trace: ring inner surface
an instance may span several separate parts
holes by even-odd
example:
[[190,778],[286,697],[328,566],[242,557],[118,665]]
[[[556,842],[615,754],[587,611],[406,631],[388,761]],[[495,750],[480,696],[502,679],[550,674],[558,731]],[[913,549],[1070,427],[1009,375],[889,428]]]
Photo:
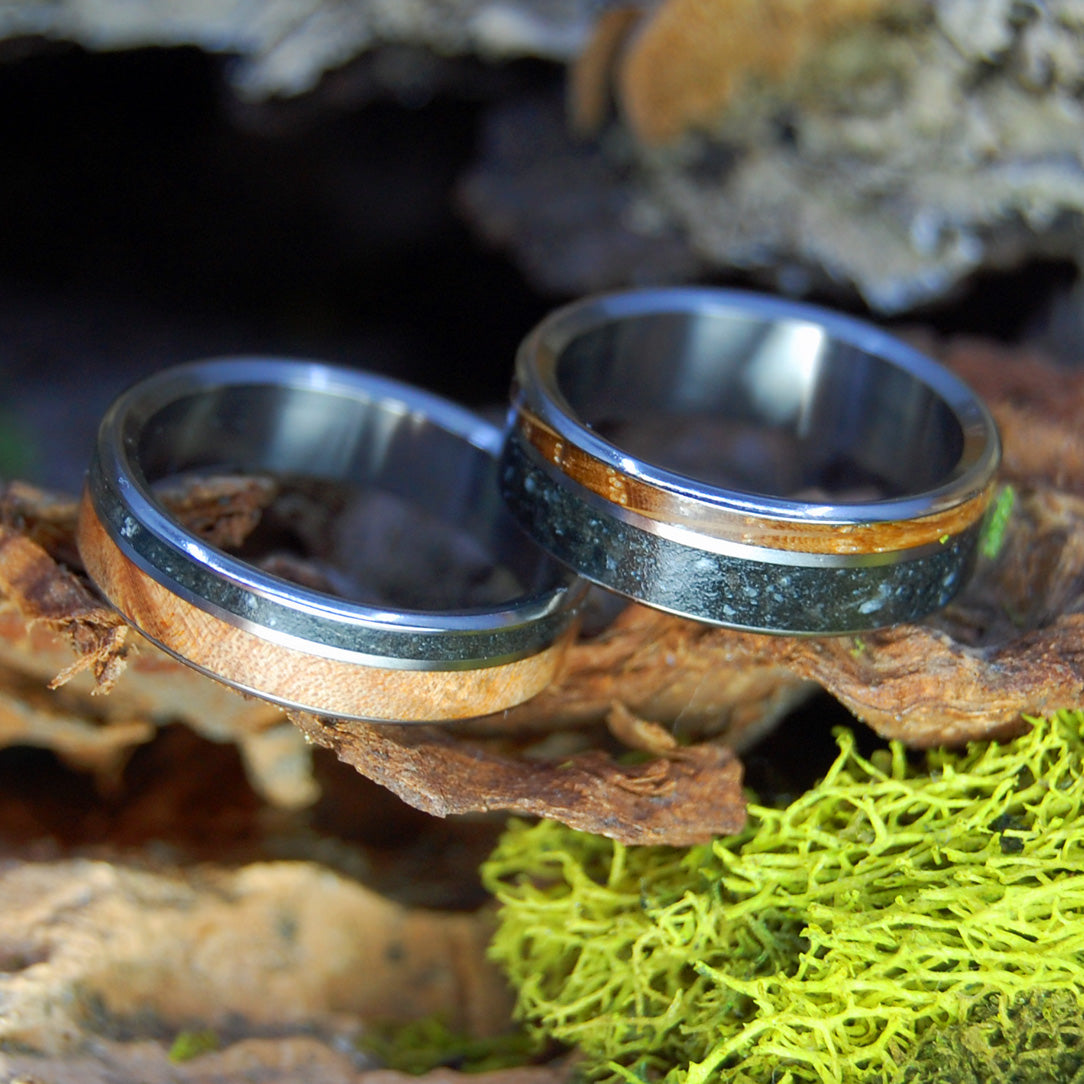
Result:
[[665,312],[628,316],[578,334],[559,351],[554,374],[558,389],[581,422],[622,451],[652,466],[719,489],[792,501],[827,501],[843,505],[888,500],[921,493],[947,480],[960,461],[965,437],[955,412],[936,392],[904,368],[836,337],[815,323],[716,310],[708,312]]
[[269,477],[278,493],[243,546],[232,554],[281,579],[355,603],[429,612],[500,608],[558,587],[563,581],[554,563],[529,542],[503,508],[496,480],[497,464],[492,454],[428,416],[393,400],[344,396],[305,388],[237,384],[203,391],[174,401],[143,418],[130,417],[123,438],[133,463],[152,491],[186,477],[241,474]]

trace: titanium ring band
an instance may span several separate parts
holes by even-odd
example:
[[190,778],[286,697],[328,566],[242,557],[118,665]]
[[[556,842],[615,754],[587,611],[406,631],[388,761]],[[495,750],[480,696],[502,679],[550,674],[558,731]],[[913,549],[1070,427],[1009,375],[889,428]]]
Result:
[[552,313],[526,337],[519,352],[501,473],[502,489],[512,511],[534,540],[583,577],[637,601],[697,620],[757,632],[827,634],[855,632],[918,619],[947,604],[972,571],[983,515],[993,493],[1000,456],[998,433],[988,410],[963,382],[928,357],[863,321],[794,302],[736,291],[691,288],[643,290],[586,299]]
[[[526,539],[502,505],[497,484],[500,429],[449,401],[393,380],[318,363],[265,358],[233,358],[192,363],[160,372],[121,394],[102,420],[79,515],[79,545],[88,574],[127,620],[166,651],[229,685],[288,706],[351,718],[387,721],[427,721],[489,714],[528,698],[547,684],[575,627],[584,586]],[[293,476],[380,490],[415,505],[471,538],[494,563],[510,569],[523,592],[493,604],[421,611],[354,602],[282,579],[205,542],[176,521],[155,496],[154,483],[188,473]]]

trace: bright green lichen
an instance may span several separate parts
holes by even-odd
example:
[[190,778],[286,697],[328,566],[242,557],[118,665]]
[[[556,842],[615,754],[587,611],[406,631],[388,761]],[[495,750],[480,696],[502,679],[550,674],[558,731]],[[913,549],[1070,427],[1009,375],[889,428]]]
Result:
[[517,988],[519,1014],[535,1029],[584,1051],[590,1074],[614,1080],[695,1084],[724,1079],[730,1084],[896,1081],[932,1037],[975,1024],[993,1001],[1003,1023],[1025,995],[1084,996],[1084,713],[1067,711],[1034,722],[1031,731],[1009,743],[977,743],[960,753],[936,751],[914,765],[898,744],[867,759],[858,754],[852,734],[839,731],[840,753],[823,781],[782,810],[753,805],[743,833],[692,849],[630,848],[551,823],[513,824],[482,871],[502,906],[492,951]]
[[979,549],[982,555],[988,559],[995,559],[1002,549],[1010,518],[1016,502],[1016,490],[1011,484],[1006,484],[1000,490],[987,511],[979,537]]
[[900,1072],[901,1084],[991,1084],[1010,1081],[1014,1084],[1080,1084],[1084,1079],[1084,1021],[1077,995],[1068,991],[1040,992],[1022,995],[1005,1005],[993,994],[970,1013],[963,1024],[930,1027]]

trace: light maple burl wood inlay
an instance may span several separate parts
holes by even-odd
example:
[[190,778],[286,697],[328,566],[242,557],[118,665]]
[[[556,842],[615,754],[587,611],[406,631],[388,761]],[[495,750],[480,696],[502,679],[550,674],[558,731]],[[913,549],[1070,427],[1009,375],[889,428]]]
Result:
[[416,722],[471,718],[500,711],[533,697],[551,681],[575,628],[570,628],[557,642],[535,655],[490,667],[453,670],[432,670],[385,668],[330,658],[275,642],[227,622],[183,600],[141,570],[121,552],[100,521],[87,494],[83,494],[78,527],[78,545],[86,570],[108,600],[146,637],[192,665],[232,685],[283,704],[330,715],[388,721]]

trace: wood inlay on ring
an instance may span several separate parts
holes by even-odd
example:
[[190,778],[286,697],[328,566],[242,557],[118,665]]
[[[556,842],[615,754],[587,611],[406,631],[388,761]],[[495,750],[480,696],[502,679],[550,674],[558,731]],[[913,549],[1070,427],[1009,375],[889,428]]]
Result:
[[575,623],[557,642],[535,655],[491,667],[435,671],[374,667],[325,657],[267,640],[246,629],[238,628],[178,597],[144,572],[122,553],[99,519],[87,494],[83,493],[76,540],[87,572],[111,604],[148,639],[223,681],[278,702],[329,715],[387,721],[420,722],[478,717],[500,711],[529,699],[549,683],[575,630]]
[[950,539],[979,521],[990,501],[997,481],[992,479],[982,491],[959,504],[929,515],[908,520],[847,524],[801,522],[748,515],[716,508],[707,510],[695,507],[687,500],[628,475],[624,475],[585,450],[564,439],[526,407],[519,404],[516,424],[524,439],[561,472],[591,492],[619,506],[655,520],[695,528],[719,540],[784,551],[817,554],[856,555],[903,551]]

